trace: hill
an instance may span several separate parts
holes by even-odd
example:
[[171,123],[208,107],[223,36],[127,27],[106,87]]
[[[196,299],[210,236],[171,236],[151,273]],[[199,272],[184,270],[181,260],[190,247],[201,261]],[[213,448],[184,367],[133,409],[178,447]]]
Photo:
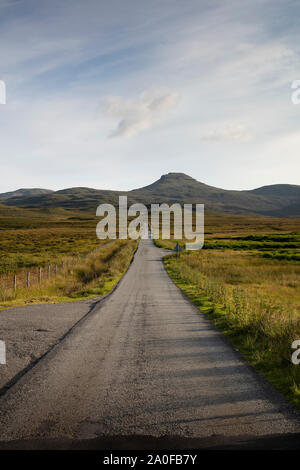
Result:
[[24,197],[37,196],[45,194],[49,194],[53,192],[52,190],[36,188],[22,188],[15,191],[8,192],[4,193],[0,193],[0,201],[4,200],[17,197]]
[[[63,208],[69,210],[84,210],[94,214],[97,206],[101,203],[107,203],[118,204],[118,195],[127,195],[129,204],[140,202],[145,204],[158,203],[204,203],[208,211],[216,213],[259,216],[290,217],[300,217],[300,186],[282,184],[266,186],[252,190],[244,191],[226,190],[207,185],[183,173],[168,173],[150,185],[127,192],[94,189],[82,187],[65,189],[60,191],[36,190],[41,191],[38,195],[31,192],[35,190],[19,190],[5,198],[0,196],[1,203],[7,205],[28,208]],[[20,191],[28,191],[28,193],[20,193]]]
[[204,184],[187,175],[180,173],[170,173],[163,176],[157,181],[148,186],[131,191],[127,195],[138,202],[157,203],[161,202],[200,203],[204,203],[207,210],[218,213],[242,215],[254,215],[288,217],[300,217],[300,186],[296,185],[282,185],[282,184],[267,186],[248,191],[243,191],[225,190]]

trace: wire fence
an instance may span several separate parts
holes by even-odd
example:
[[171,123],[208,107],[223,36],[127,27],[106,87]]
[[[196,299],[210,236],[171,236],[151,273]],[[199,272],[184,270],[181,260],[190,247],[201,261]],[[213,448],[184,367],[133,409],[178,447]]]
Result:
[[102,244],[84,256],[76,256],[64,260],[58,263],[49,264],[45,266],[33,267],[26,269],[21,269],[13,274],[4,274],[0,276],[0,289],[12,289],[15,293],[19,288],[23,289],[41,285],[45,285],[45,284],[55,280],[59,276],[66,276],[72,274],[75,265],[82,262],[91,256],[97,253],[98,251],[115,242],[110,242]]
[[33,286],[37,286],[43,284],[52,280],[62,275],[69,275],[73,268],[76,263],[80,261],[77,257],[77,259],[73,259],[64,261],[58,264],[50,264],[46,266],[40,267],[33,267],[27,270],[20,270],[14,274],[8,274],[0,276],[0,288],[11,289],[15,291],[19,288],[29,288]]

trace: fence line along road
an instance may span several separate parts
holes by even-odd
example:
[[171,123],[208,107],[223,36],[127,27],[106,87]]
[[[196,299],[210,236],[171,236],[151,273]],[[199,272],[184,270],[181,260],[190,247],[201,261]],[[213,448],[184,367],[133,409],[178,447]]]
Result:
[[59,275],[64,275],[69,274],[75,264],[80,262],[97,253],[102,248],[114,243],[116,241],[112,241],[101,245],[82,257],[76,256],[66,259],[59,263],[49,264],[45,266],[33,267],[27,270],[20,270],[12,274],[0,275],[0,288],[5,289],[12,289],[15,293],[18,288],[28,288],[42,284],[54,279]]

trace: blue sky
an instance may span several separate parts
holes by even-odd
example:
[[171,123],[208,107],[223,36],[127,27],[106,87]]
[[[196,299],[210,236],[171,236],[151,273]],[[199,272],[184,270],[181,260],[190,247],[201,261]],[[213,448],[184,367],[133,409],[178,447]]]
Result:
[[131,189],[149,184],[168,171],[184,172],[205,183],[229,189],[249,189],[267,184],[284,183],[299,184],[300,106],[291,103],[291,83],[300,78],[299,1],[281,0],[221,0],[108,0],[0,0],[0,78],[6,82],[8,103],[0,106],[0,148],[1,192],[23,187],[42,187],[56,189],[77,186],[113,189]]

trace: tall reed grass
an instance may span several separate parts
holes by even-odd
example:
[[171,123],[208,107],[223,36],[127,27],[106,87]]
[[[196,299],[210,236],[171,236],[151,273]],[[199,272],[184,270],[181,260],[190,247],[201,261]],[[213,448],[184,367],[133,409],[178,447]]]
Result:
[[137,246],[137,242],[124,240],[113,242],[103,246],[98,249],[69,267],[55,277],[47,278],[40,284],[31,285],[29,288],[19,287],[15,290],[12,288],[0,284],[0,308],[4,308],[31,303],[67,301],[85,298],[89,296],[94,296],[103,295],[109,291],[121,277],[128,267]]

